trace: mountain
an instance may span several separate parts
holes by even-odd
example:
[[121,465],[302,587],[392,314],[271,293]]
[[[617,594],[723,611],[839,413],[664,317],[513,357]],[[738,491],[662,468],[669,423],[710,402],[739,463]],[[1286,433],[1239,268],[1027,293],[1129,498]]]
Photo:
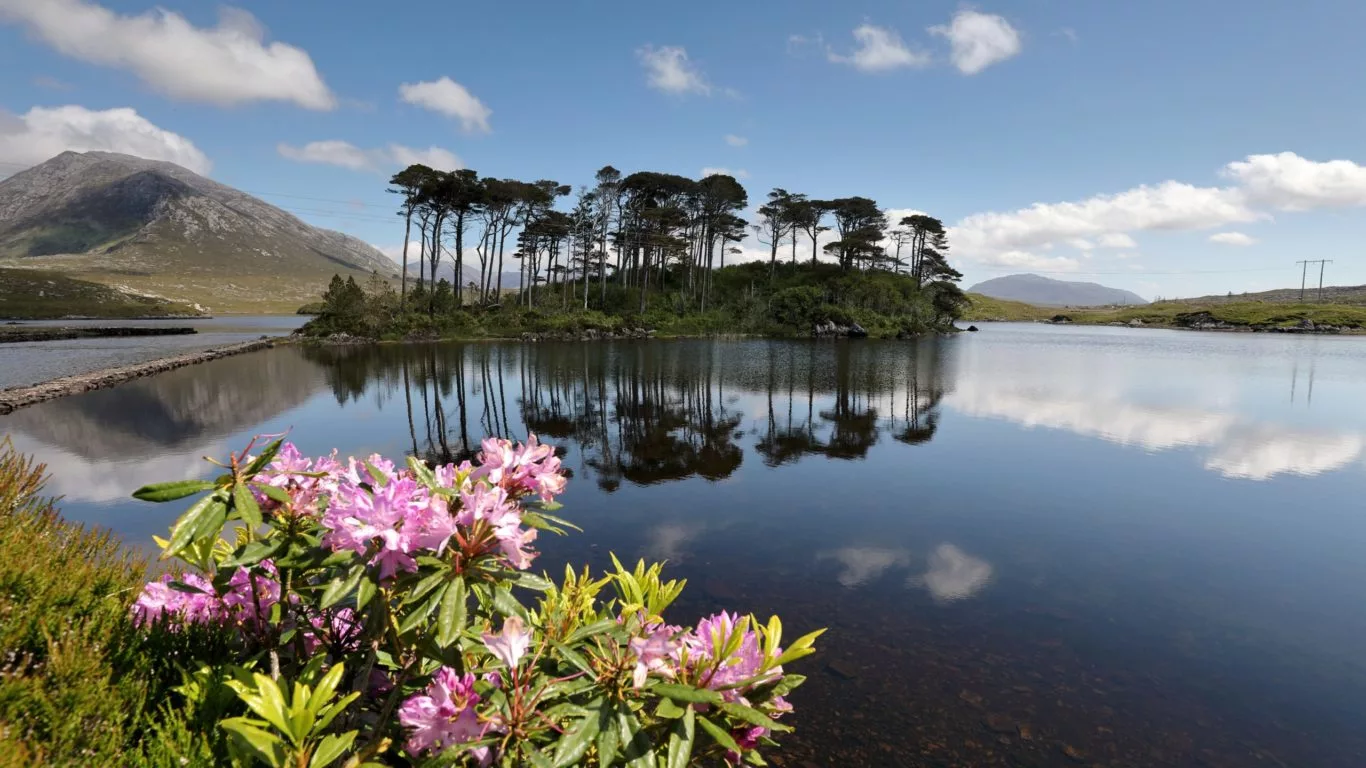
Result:
[[[464,277],[462,284],[467,285],[472,282],[478,284],[480,280],[480,272],[476,255],[467,251],[462,271]],[[454,272],[454,265],[449,261],[450,257],[444,257],[442,262],[438,265],[436,273],[436,280],[446,279],[453,282]],[[517,289],[520,277],[517,271],[502,273],[502,287],[505,292],[509,289]],[[408,279],[413,282],[419,274],[419,264],[417,260],[411,258],[408,263]],[[515,267],[517,262],[505,253],[504,260],[504,267],[508,266],[509,262]],[[498,278],[496,272],[490,281],[496,285]],[[424,276],[426,267],[422,267]]]
[[1060,281],[1032,274],[1018,274],[991,279],[972,286],[968,291],[999,299],[1017,301],[1044,306],[1096,306],[1148,304],[1147,300],[1129,291],[1107,287],[1095,283]]
[[363,278],[373,272],[396,276],[399,267],[370,244],[338,232],[313,227],[273,205],[170,163],[105,152],[67,152],[0,182],[0,266],[52,270],[119,289],[204,305],[212,311],[287,311],[316,298],[334,272]]

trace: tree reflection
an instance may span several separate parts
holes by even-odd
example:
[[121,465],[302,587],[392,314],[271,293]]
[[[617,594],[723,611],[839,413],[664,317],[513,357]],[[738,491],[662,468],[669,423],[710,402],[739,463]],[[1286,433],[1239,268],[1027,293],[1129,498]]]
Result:
[[530,432],[558,445],[571,464],[593,475],[600,488],[610,492],[627,483],[641,486],[694,478],[721,482],[743,465],[746,418],[757,427],[752,446],[768,467],[792,464],[810,455],[842,460],[865,459],[884,431],[905,444],[929,442],[939,425],[939,405],[945,394],[941,343],[934,339],[899,344],[658,342],[631,344],[438,344],[313,350],[309,355],[329,362],[327,378],[339,403],[373,395],[381,405],[402,395],[411,453],[434,463],[471,459],[486,434],[522,439]]

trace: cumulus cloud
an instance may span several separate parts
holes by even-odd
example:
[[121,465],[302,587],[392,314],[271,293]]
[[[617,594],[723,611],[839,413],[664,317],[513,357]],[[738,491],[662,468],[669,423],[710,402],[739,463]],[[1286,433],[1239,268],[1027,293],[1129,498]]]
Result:
[[962,10],[955,15],[949,24],[930,27],[929,33],[947,38],[951,46],[951,59],[956,68],[965,75],[974,75],[992,65],[1006,60],[1018,54],[1022,50],[1021,35],[1001,16],[970,10]]
[[727,144],[733,147],[745,147],[748,143],[748,138],[732,134],[728,134],[723,138]]
[[934,599],[946,602],[967,599],[981,591],[989,582],[993,573],[993,567],[984,560],[967,554],[954,545],[945,543],[936,548],[928,558],[929,569],[919,581],[930,593]]
[[686,50],[680,46],[662,46],[657,48],[649,44],[637,50],[637,55],[645,68],[647,82],[650,87],[666,93],[681,95],[693,93],[704,95],[711,95],[712,87],[694,63],[690,61]]
[[287,101],[309,109],[327,110],[335,107],[336,99],[304,50],[284,43],[265,41],[265,31],[251,14],[241,9],[222,8],[217,27],[197,28],[179,14],[160,8],[138,15],[121,15],[86,0],[0,0],[0,20],[23,25],[32,36],[65,55],[95,64],[128,70],[151,87],[174,98],[226,106],[253,101]]
[[358,171],[385,172],[415,164],[427,165],[438,170],[456,170],[464,167],[459,157],[447,150],[434,146],[423,149],[394,144],[372,149],[363,149],[343,140],[324,140],[311,142],[300,147],[282,143],[277,146],[278,153],[285,158],[300,162],[331,165]]
[[1209,237],[1209,241],[1214,243],[1238,246],[1249,246],[1254,244],[1258,241],[1249,235],[1239,232],[1223,232],[1214,234]]
[[832,62],[848,64],[864,72],[883,72],[905,67],[923,67],[931,62],[930,54],[910,49],[895,30],[864,23],[852,32],[858,46],[848,55],[838,53],[832,49],[827,51],[827,58]]
[[733,170],[725,167],[703,167],[699,173],[699,178],[704,178],[714,175],[728,175],[738,179],[743,179],[748,178],[749,174],[745,169],[737,169]]
[[5,119],[0,112],[0,161],[6,165],[29,166],[39,164],[64,151],[107,151],[172,162],[201,174],[209,173],[212,163],[189,139],[156,126],[129,107],[95,111],[79,106],[69,105],[55,108],[34,107],[22,116]]
[[419,106],[459,120],[464,131],[471,133],[478,132],[486,133],[490,131],[489,121],[492,111],[462,85],[443,75],[439,80],[400,84],[400,98],[405,102]]
[[1224,175],[1236,181],[1246,192],[1249,198],[1257,203],[1285,210],[1305,210],[1317,208],[1366,206],[1366,167],[1349,160],[1311,161],[1290,151],[1276,154],[1251,155],[1244,160],[1230,163],[1224,168]]

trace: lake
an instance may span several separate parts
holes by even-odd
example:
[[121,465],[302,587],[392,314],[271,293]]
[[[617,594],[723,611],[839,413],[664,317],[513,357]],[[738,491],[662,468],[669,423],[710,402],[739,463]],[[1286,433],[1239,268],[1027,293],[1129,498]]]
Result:
[[303,450],[461,458],[486,434],[537,435],[563,448],[571,478],[563,512],[586,532],[544,541],[539,565],[559,573],[565,561],[608,565],[608,554],[669,560],[669,572],[690,582],[669,618],[688,623],[721,607],[782,617],[791,635],[828,625],[819,655],[795,666],[811,680],[794,694],[796,735],[779,755],[782,766],[906,766],[1366,766],[1366,339],[988,324],[978,333],[908,342],[659,341],[568,344],[483,343],[310,349],[287,347],[233,357],[27,408],[0,419],[0,431],[50,465],[67,517],[109,527],[144,547],[179,511],[128,499],[141,483],[210,474],[200,456],[222,457],[257,434],[290,431]]

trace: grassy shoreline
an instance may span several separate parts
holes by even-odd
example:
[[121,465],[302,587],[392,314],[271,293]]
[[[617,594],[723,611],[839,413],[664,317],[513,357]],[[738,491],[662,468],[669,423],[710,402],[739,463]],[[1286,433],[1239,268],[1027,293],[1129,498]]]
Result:
[[1260,301],[1165,301],[1141,306],[1096,308],[1043,307],[969,294],[970,307],[961,319],[966,322],[1063,322],[1080,325],[1115,325],[1174,329],[1261,332],[1332,333],[1356,334],[1366,332],[1366,306],[1351,304],[1309,304]]

